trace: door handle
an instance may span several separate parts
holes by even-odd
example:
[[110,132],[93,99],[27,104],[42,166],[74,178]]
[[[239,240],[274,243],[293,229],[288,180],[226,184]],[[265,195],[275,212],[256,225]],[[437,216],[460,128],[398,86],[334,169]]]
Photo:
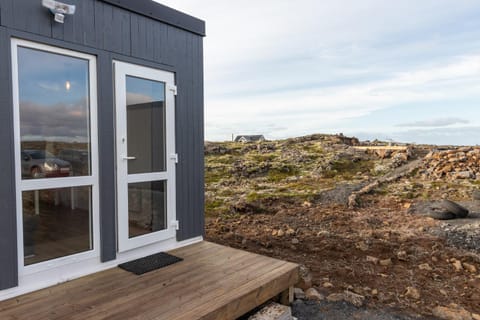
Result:
[[126,160],[134,160],[137,158],[133,156],[124,156],[123,159]]

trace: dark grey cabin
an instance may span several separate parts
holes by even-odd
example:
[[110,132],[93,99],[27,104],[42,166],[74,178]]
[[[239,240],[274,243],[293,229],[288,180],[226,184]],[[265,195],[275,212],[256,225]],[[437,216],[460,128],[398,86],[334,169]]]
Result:
[[203,39],[206,25],[203,21],[149,0],[63,0],[64,4],[75,5],[75,10],[47,0],[0,0],[0,253],[0,300],[112,267],[132,259],[182,246],[202,239],[204,232],[204,205],[203,148],[204,132],[203,93]]

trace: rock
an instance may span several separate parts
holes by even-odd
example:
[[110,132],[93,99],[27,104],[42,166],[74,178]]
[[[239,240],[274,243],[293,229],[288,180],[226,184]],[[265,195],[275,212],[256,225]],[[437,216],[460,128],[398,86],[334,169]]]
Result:
[[369,246],[364,242],[363,241],[356,244],[356,248],[357,248],[362,251],[365,252],[369,250]]
[[407,261],[407,255],[406,251],[401,250],[403,251],[398,251],[397,254],[397,259],[400,261]]
[[392,265],[392,261],[391,258],[386,259],[380,260],[380,265],[384,266],[388,266]]
[[299,280],[297,284],[297,287],[303,289],[301,290],[306,290],[312,287],[312,277],[308,269],[303,265],[301,265],[299,269]]
[[455,259],[453,259],[452,264],[457,272],[459,272],[463,270],[462,264],[459,260]]
[[273,236],[277,236],[278,232],[278,230],[273,230],[271,234]]
[[306,297],[304,290],[303,290],[300,288],[294,288],[294,298],[297,299],[305,299]]
[[371,292],[371,295],[374,296],[378,295],[378,290],[377,289],[373,289]]
[[474,265],[467,263],[462,263],[463,268],[464,268],[470,272],[471,273],[477,273],[477,269]]
[[480,320],[480,314],[472,314],[472,319],[475,320]]
[[326,288],[331,288],[335,286],[333,284],[329,282],[325,282],[324,284],[323,282],[323,287]]
[[327,297],[327,301],[332,302],[346,301],[347,302],[357,307],[361,307],[364,305],[365,301],[365,297],[361,295],[348,291],[346,291],[342,293],[337,293],[331,294]]
[[289,236],[293,235],[295,234],[295,230],[291,228],[289,228],[288,230],[287,228],[286,235]]
[[293,238],[291,241],[293,245],[294,244],[295,245],[300,243],[300,242],[297,238]]
[[431,271],[433,270],[429,264],[428,263],[425,263],[421,264],[418,266],[420,270]]
[[412,287],[407,287],[406,289],[405,296],[416,300],[420,299],[421,296],[419,291],[416,288]]
[[249,317],[248,320],[291,320],[293,319],[290,307],[276,303],[270,303],[255,314]]
[[472,320],[472,318],[471,313],[457,305],[451,303],[448,307],[438,306],[433,309],[432,312],[434,316],[444,320]]
[[286,234],[285,233],[281,228],[280,230],[278,230],[277,235],[278,237],[282,237]]
[[313,288],[309,288],[309,289],[305,291],[305,295],[306,299],[310,300],[319,301],[324,300],[324,296],[320,294],[317,290]]
[[454,175],[454,179],[474,179],[475,177],[475,176],[472,172],[468,171],[461,171],[463,172],[459,172]]
[[371,256],[367,256],[366,259],[367,262],[372,262],[370,263],[377,264],[379,261],[379,259],[375,257]]
[[344,294],[342,293],[333,293],[335,294],[331,294],[325,299],[330,302],[339,302],[344,300]]
[[348,302],[357,307],[361,307],[364,305],[365,301],[365,297],[361,295],[349,291],[345,291],[344,294],[344,299],[347,303]]

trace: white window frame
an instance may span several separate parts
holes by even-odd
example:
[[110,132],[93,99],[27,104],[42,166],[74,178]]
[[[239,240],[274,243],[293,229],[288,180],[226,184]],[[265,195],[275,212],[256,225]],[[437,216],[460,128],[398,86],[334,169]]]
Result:
[[[57,268],[59,272],[67,274],[73,270],[74,265],[78,263],[77,268],[81,268],[81,262],[100,256],[99,195],[98,168],[98,134],[97,111],[97,84],[96,57],[91,55],[16,38],[11,38],[12,67],[13,111],[14,121],[15,167],[16,187],[18,265],[20,285],[23,277],[28,277],[31,281],[33,274]],[[55,54],[59,54],[89,61],[89,120],[91,175],[78,177],[46,178],[35,180],[23,180],[21,173],[21,148],[20,125],[19,98],[18,57],[18,47],[33,49]],[[93,249],[84,252],[49,260],[26,266],[24,264],[23,223],[22,192],[26,191],[65,188],[71,187],[91,187],[91,235],[93,239]]]
[[[113,61],[115,74],[116,133],[117,185],[117,239],[119,252],[124,252],[173,238],[176,234],[176,193],[175,172],[176,168],[175,145],[175,98],[174,81],[174,73],[119,61]],[[166,159],[166,171],[140,174],[128,174],[128,160],[123,159],[128,156],[127,152],[126,103],[126,75],[154,81],[163,82],[165,86],[165,100],[166,150],[165,155]],[[129,239],[128,206],[128,184],[137,182],[162,181],[167,182],[167,210],[166,229],[135,237]]]

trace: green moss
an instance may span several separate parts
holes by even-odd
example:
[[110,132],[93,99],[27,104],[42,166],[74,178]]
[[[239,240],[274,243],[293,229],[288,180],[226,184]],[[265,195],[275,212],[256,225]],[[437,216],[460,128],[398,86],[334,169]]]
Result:
[[229,171],[230,170],[225,167],[221,167],[209,168],[207,167],[205,171],[205,183],[208,184],[217,183],[221,181],[221,180],[229,177],[230,176]]
[[374,162],[370,160],[364,160],[355,162],[350,160],[341,159],[334,162],[333,161],[332,168],[330,171],[324,173],[324,177],[329,178],[340,178],[346,180],[351,180],[358,172],[365,173],[369,173],[373,170],[374,166]]

